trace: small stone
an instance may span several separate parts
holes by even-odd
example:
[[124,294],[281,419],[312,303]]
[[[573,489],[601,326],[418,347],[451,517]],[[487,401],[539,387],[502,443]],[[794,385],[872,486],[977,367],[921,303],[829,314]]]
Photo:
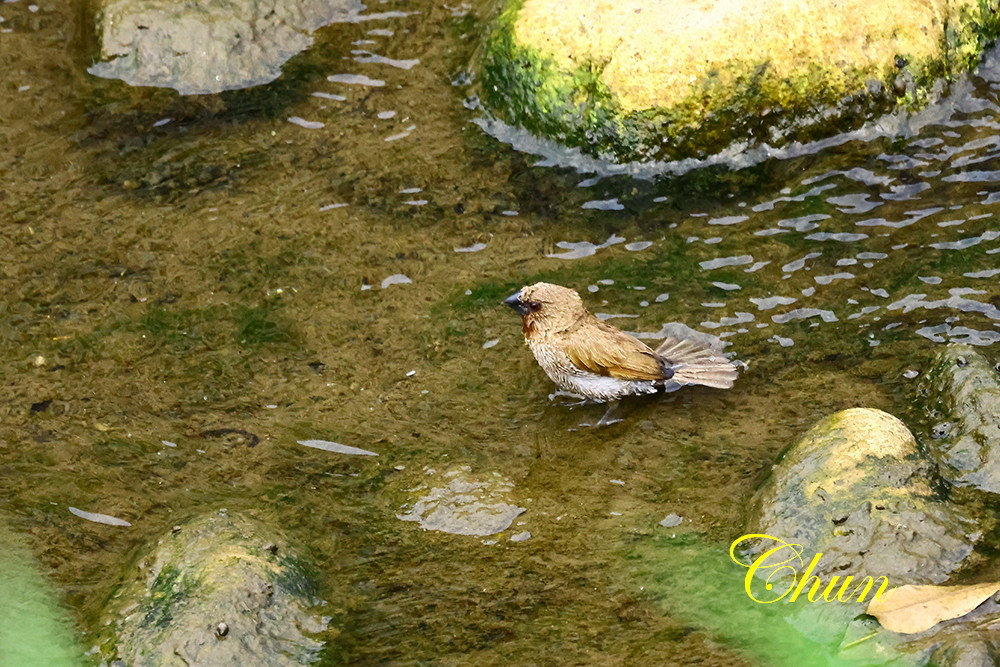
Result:
[[941,422],[934,425],[931,430],[931,437],[934,439],[940,439],[948,436],[952,428],[953,424],[949,422]]
[[675,513],[671,513],[659,522],[658,521],[659,525],[668,528],[674,527],[679,525],[683,522],[683,518]]
[[467,466],[438,475],[433,469],[426,472],[434,477],[434,481],[408,491],[413,495],[397,515],[398,519],[418,522],[424,529],[459,535],[488,536],[505,530],[527,509],[513,503],[516,497],[514,484],[497,473],[487,474],[474,474]]
[[215,633],[217,638],[221,639],[227,636],[229,632],[229,626],[225,622],[221,622],[217,625]]

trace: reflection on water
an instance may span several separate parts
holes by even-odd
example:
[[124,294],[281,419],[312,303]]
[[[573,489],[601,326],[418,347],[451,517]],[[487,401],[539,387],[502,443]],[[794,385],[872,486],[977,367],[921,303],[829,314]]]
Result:
[[298,442],[298,444],[305,446],[332,452],[350,455],[373,456],[378,456],[378,453],[363,449],[330,441],[320,440],[303,440]]
[[[9,214],[0,234],[0,340],[0,520],[26,537],[88,637],[101,628],[102,606],[138,552],[178,522],[222,507],[253,511],[290,532],[317,567],[333,623],[326,662],[402,662],[583,664],[600,654],[610,663],[733,665],[743,654],[654,603],[625,556],[671,534],[723,545],[742,533],[746,500],[783,450],[820,416],[854,405],[882,408],[918,424],[909,408],[920,371],[940,344],[955,340],[979,344],[993,357],[1000,334],[997,111],[992,80],[975,78],[913,124],[893,121],[739,173],[700,173],[662,183],[541,166],[482,134],[462,102],[464,76],[485,7],[451,8],[419,2],[385,2],[378,19],[319,32],[317,47],[288,65],[288,77],[265,89],[194,100],[82,77],[61,28],[80,19],[72,6],[5,4],[2,81],[12,93],[0,101],[0,198]],[[549,403],[552,387],[523,346],[518,319],[498,303],[516,288],[541,279],[574,287],[591,308],[650,341],[679,323],[719,337],[748,368],[730,392],[696,389],[622,403],[615,426],[585,429],[605,408]],[[412,471],[464,469],[502,478],[508,507],[528,509],[500,534],[484,538],[431,531],[397,518],[420,500],[406,495],[418,483],[443,507],[453,480],[417,480]],[[65,508],[131,522],[130,527],[84,521]],[[668,514],[685,518],[680,525],[658,526]],[[345,456],[335,446],[379,455]]]

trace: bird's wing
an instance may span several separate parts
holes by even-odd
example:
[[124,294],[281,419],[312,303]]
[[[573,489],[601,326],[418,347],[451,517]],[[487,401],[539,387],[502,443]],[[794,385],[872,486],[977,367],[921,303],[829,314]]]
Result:
[[642,342],[623,332],[600,321],[596,321],[588,326],[580,328],[563,338],[560,344],[574,365],[582,369],[598,375],[628,380],[647,380],[652,381],[664,379],[664,371],[654,352]]

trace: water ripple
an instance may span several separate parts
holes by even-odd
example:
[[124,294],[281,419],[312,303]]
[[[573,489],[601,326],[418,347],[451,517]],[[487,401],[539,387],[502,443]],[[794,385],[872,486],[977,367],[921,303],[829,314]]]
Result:
[[772,316],[772,321],[781,324],[796,320],[800,320],[815,317],[820,317],[823,321],[828,323],[838,321],[838,319],[832,311],[815,308],[799,308],[780,315],[776,315]]
[[738,266],[752,263],[755,259],[750,255],[741,255],[739,256],[723,257],[700,262],[699,265],[703,270],[710,270],[730,266]]
[[597,251],[611,246],[625,242],[625,238],[612,234],[606,241],[600,244],[594,244],[590,242],[567,242],[563,241],[555,243],[557,247],[566,250],[566,252],[547,254],[545,257],[561,259],[576,259],[591,256],[597,253]]

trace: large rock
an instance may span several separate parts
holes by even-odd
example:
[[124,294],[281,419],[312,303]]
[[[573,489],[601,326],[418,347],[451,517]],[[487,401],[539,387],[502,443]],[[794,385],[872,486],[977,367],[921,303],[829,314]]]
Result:
[[507,4],[485,46],[481,63],[482,93],[488,109],[506,121],[594,154],[606,154],[620,161],[698,157],[721,150],[735,141],[754,140],[772,145],[815,138],[860,125],[867,117],[900,104],[918,106],[926,103],[936,79],[953,77],[975,65],[982,50],[1000,31],[1000,19],[990,4],[976,0],[738,0],[652,2],[648,0],[507,0]]
[[818,422],[783,458],[755,499],[747,530],[803,545],[807,554],[823,553],[816,575],[886,576],[892,585],[941,583],[966,559],[980,535],[976,523],[940,497],[932,463],[922,456],[912,434],[902,422],[887,413],[875,409],[857,408],[836,413]]
[[[776,577],[774,590],[784,591],[805,578],[799,604],[789,605],[788,618],[797,628],[808,628],[809,635],[844,647],[839,656],[850,664],[926,664],[928,654],[940,645],[914,642],[893,633],[881,632],[874,620],[861,615],[884,576],[892,587],[907,584],[940,584],[968,560],[983,528],[963,507],[952,504],[942,495],[932,462],[923,456],[911,432],[900,420],[880,410],[857,408],[836,413],[817,422],[782,459],[755,498],[746,530],[803,546],[802,563],[794,563],[795,577],[791,582]],[[946,644],[957,651],[971,648],[979,640],[975,630],[957,632]],[[826,585],[839,580],[844,587],[849,575],[855,583],[846,589],[847,598],[821,597]],[[822,554],[811,573],[823,583],[810,597],[813,581],[803,572],[815,554]],[[776,545],[771,540],[761,540],[748,552],[752,560]],[[857,597],[862,577],[872,577],[874,585],[862,603]],[[833,595],[845,589],[834,584]]]
[[1000,493],[1000,366],[995,366],[970,345],[953,344],[939,353],[926,377],[924,388],[926,411],[934,424],[928,441],[933,455],[939,460],[942,475],[955,485],[970,486],[993,493]]
[[313,43],[309,33],[336,20],[347,20],[364,7],[359,0],[201,0],[197,2],[179,2],[172,0],[107,0],[98,11],[98,30],[101,46],[100,60],[87,70],[99,77],[120,79],[132,85],[174,88],[183,94],[206,94],[264,84],[279,77],[284,62]]
[[307,634],[322,632],[327,624],[310,609],[317,603],[310,592],[315,588],[280,533],[255,521],[223,511],[174,528],[140,564],[138,571],[117,595],[116,612],[113,621],[115,657],[128,667],[199,665],[263,665],[290,666],[314,663],[323,644]]

